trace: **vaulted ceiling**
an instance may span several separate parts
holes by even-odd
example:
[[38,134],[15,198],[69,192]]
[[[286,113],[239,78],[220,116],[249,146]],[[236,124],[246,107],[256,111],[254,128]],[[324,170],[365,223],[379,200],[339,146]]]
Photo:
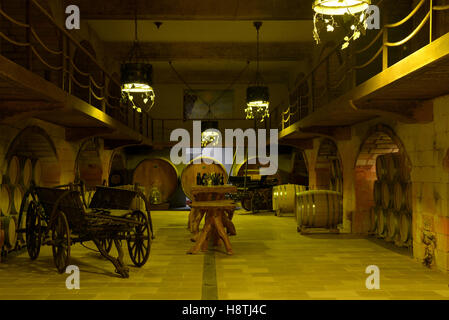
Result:
[[[180,81],[172,71],[168,62],[172,61],[175,68],[190,83],[216,83],[231,82],[245,67],[248,61],[252,61],[239,81],[243,83],[251,80],[255,71],[256,49],[256,32],[252,21],[264,21],[260,33],[260,48],[261,70],[266,82],[284,83],[295,77],[299,67],[309,59],[314,45],[312,35],[312,17],[311,0],[185,0],[122,1],[118,0],[101,1],[81,0],[64,0],[68,3],[80,6],[81,18],[87,20],[90,26],[106,44],[108,55],[119,62],[124,59],[134,38],[134,16],[137,9],[139,39],[142,44],[146,58],[152,63],[155,70],[155,83],[171,83]],[[156,28],[155,21],[162,22],[160,28]]]

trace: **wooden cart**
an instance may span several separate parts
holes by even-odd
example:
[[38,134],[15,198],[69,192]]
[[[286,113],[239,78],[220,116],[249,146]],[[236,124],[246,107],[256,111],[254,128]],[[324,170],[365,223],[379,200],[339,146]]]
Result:
[[[114,264],[117,273],[125,278],[129,277],[129,270],[123,262],[122,240],[126,240],[130,257],[135,266],[140,267],[144,265],[149,257],[152,235],[151,217],[139,210],[130,210],[131,202],[137,195],[136,191],[102,187],[98,186],[88,209],[82,202],[82,186],[72,184],[54,188],[32,187],[28,190],[25,199],[31,195],[32,199],[27,207],[26,220],[26,229],[17,231],[26,233],[27,250],[31,259],[36,259],[39,255],[41,245],[51,245],[53,250],[53,257],[58,272],[63,273],[69,264],[71,244],[93,241],[103,256]],[[112,257],[109,253],[113,242],[119,254],[117,258]],[[24,212],[24,203],[19,214],[19,226]]]

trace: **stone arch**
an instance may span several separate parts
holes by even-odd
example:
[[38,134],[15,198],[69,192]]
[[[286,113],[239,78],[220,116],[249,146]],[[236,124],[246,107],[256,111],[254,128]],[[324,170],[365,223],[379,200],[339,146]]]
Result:
[[103,184],[103,168],[100,153],[100,147],[98,139],[89,139],[83,142],[80,147],[78,153],[76,157],[75,166],[75,180],[80,180],[84,181],[87,187],[91,188]]
[[33,160],[34,161],[39,160],[41,165],[42,171],[41,184],[44,186],[52,186],[60,184],[61,174],[61,168],[58,157],[57,150],[53,141],[47,132],[43,129],[37,126],[28,126],[19,132],[12,141],[9,146],[5,155],[6,163],[14,156],[25,157]]
[[352,220],[352,231],[355,233],[367,233],[373,226],[371,225],[372,221],[370,215],[371,208],[375,206],[374,195],[374,184],[377,179],[376,168],[376,160],[378,156],[391,153],[399,153],[403,169],[409,174],[411,170],[411,161],[401,140],[396,134],[392,128],[384,124],[380,123],[371,127],[367,132],[359,147],[359,151],[355,160],[354,166],[355,178],[355,204],[356,208]]

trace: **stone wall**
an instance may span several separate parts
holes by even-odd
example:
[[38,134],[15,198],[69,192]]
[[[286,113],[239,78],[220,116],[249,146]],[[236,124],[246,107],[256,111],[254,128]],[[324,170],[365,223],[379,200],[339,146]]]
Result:
[[[413,200],[413,253],[415,258],[420,261],[424,258],[425,250],[425,245],[422,240],[424,233],[436,237],[436,248],[434,254],[434,264],[439,270],[449,271],[449,217],[448,213],[449,193],[449,95],[434,100],[434,122],[426,124],[406,124],[381,118],[354,125],[352,129],[352,136],[350,140],[336,141],[341,158],[343,172],[344,232],[353,233],[367,233],[368,214],[365,209],[360,210],[360,204],[371,200],[365,195],[372,192],[372,183],[375,178],[375,161],[376,151],[371,151],[372,159],[359,157],[363,145],[372,143],[369,138],[379,129],[388,134],[392,139],[393,143],[380,153],[402,152],[408,160],[411,168],[411,176]],[[310,185],[315,187],[317,182],[316,161],[321,139],[314,139],[314,149],[305,151],[309,162]],[[365,149],[364,154],[370,154]]]

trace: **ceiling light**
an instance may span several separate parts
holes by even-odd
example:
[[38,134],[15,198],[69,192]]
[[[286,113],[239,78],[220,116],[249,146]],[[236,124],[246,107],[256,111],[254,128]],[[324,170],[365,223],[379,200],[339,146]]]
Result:
[[246,98],[247,106],[245,110],[246,115],[246,119],[255,119],[263,122],[265,118],[269,118],[269,88],[263,84],[263,80],[259,68],[259,32],[262,22],[254,22],[254,25],[257,31],[257,66],[255,83],[247,88],[247,93]]
[[154,105],[155,99],[155,94],[152,85],[152,65],[146,62],[138,41],[137,26],[137,6],[135,9],[135,38],[134,43],[125,61],[121,66],[121,88],[123,100],[124,103],[132,103],[134,109],[140,112],[143,110],[148,113]]
[[366,21],[369,16],[367,10],[371,4],[371,0],[315,0],[312,7],[315,12],[314,19],[314,27],[313,34],[317,43],[321,43],[320,34],[320,30],[325,30],[328,32],[332,32],[339,27],[344,27],[345,30],[350,28],[349,35],[344,36],[344,42],[342,46],[342,50],[348,47],[351,40],[356,40],[363,34],[366,32]]

